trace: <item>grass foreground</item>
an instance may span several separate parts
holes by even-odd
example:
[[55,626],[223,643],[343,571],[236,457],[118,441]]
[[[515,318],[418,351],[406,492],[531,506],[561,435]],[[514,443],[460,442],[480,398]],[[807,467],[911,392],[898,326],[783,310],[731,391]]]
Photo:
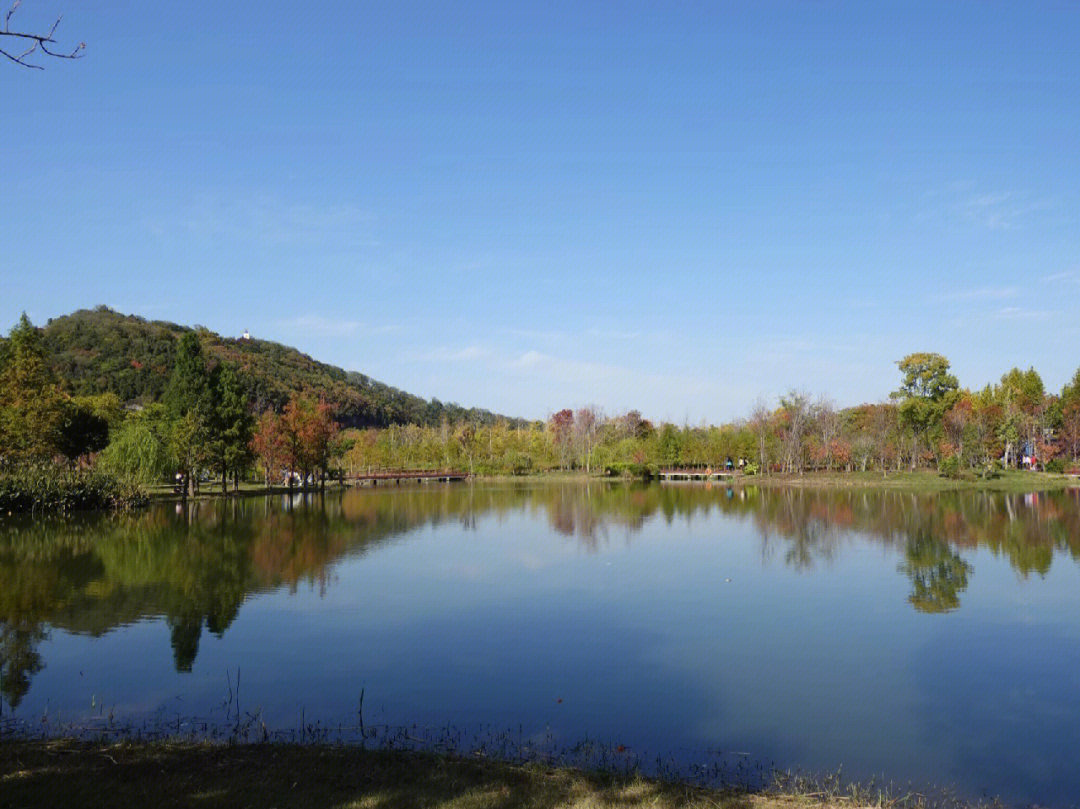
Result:
[[339,807],[343,809],[380,809],[422,807],[441,809],[543,809],[557,807],[631,809],[682,807],[697,809],[795,809],[806,806],[857,806],[849,797],[828,801],[817,798],[764,795],[711,789],[627,775],[548,767],[537,764],[510,764],[479,758],[402,751],[370,750],[346,746],[285,744],[226,744],[182,742],[97,742],[21,739],[0,741],[0,807],[218,807]]

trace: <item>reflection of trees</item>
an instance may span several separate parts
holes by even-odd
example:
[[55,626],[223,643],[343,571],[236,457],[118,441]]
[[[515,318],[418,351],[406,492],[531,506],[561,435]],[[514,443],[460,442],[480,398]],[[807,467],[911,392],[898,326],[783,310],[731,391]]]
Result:
[[936,611],[955,609],[973,571],[960,556],[965,548],[985,547],[1006,558],[1021,575],[1046,574],[1056,553],[1080,559],[1080,503],[1076,492],[1018,496],[986,493],[919,494],[868,490],[841,491],[606,484],[539,484],[525,482],[498,486],[383,487],[323,496],[317,494],[195,502],[185,507],[160,506],[138,514],[83,516],[62,520],[6,520],[0,527],[0,658],[4,698],[14,707],[26,692],[30,679],[44,664],[35,650],[50,627],[95,636],[146,617],[163,618],[168,625],[177,670],[191,670],[204,629],[220,636],[232,624],[246,598],[260,591],[307,584],[323,592],[329,585],[331,564],[344,557],[360,555],[396,536],[426,525],[452,524],[472,529],[481,521],[525,513],[546,520],[553,530],[593,552],[616,537],[632,540],[653,520],[690,522],[719,515],[756,526],[766,549],[777,547],[784,562],[800,570],[833,559],[846,543],[872,538],[905,554],[901,571],[912,578],[911,604],[917,609]]
[[0,667],[3,696],[13,709],[26,693],[31,677],[44,666],[36,649],[49,626],[75,633],[101,635],[118,626],[149,617],[163,617],[168,627],[177,671],[191,671],[204,629],[221,636],[233,622],[244,600],[252,593],[284,586],[294,590],[303,581],[325,589],[329,565],[346,554],[356,552],[445,512],[420,509],[419,502],[404,505],[395,498],[374,498],[347,513],[341,498],[315,498],[300,507],[283,508],[279,500],[259,499],[190,503],[186,508],[159,507],[140,514],[81,517],[74,521],[7,522],[0,531]]
[[46,633],[40,625],[32,624],[21,627],[2,622],[0,626],[0,694],[14,710],[29,690],[31,677],[45,667],[36,649],[36,645],[46,638]]
[[905,561],[899,569],[911,579],[913,590],[908,600],[918,611],[930,613],[948,612],[959,607],[959,596],[967,587],[971,565],[964,561],[943,541],[924,533],[909,538],[905,552]]

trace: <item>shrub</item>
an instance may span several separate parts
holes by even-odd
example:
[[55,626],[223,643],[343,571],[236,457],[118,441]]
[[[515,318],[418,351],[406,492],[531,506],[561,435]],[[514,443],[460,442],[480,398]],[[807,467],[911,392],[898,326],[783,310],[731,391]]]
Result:
[[946,478],[955,480],[960,478],[960,459],[954,454],[943,458],[939,465],[939,473]]
[[94,470],[72,470],[53,464],[43,463],[6,469],[0,473],[0,513],[51,511],[68,512],[78,510],[131,508],[146,503],[147,497],[140,487],[112,475]]
[[521,452],[511,452],[507,454],[504,462],[513,476],[521,476],[529,474],[532,471],[533,461],[531,457]]
[[605,467],[605,475],[609,477],[625,477],[643,480],[650,480],[654,474],[653,468],[644,463],[624,462],[614,462]]

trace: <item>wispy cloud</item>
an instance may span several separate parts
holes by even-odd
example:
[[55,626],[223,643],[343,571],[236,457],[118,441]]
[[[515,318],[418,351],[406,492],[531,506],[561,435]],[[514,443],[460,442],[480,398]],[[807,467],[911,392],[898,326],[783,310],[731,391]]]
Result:
[[1061,272],[1055,273],[1042,277],[1041,282],[1046,284],[1069,285],[1080,285],[1080,270],[1069,270]]
[[977,195],[961,203],[960,209],[965,217],[971,222],[993,230],[1007,230],[1022,226],[1028,222],[1032,214],[1047,210],[1051,206],[1048,200],[1031,199],[1029,195],[1023,193],[1005,192],[1006,193]]
[[995,318],[1001,320],[1046,320],[1053,316],[1055,312],[1048,310],[1041,310],[1019,307],[1003,307],[993,314]]
[[344,337],[360,334],[378,334],[396,331],[399,327],[392,325],[386,325],[374,326],[358,320],[343,318],[331,318],[318,315],[304,315],[277,321],[277,326],[291,332],[311,334],[322,336]]
[[629,330],[592,326],[582,330],[560,331],[553,330],[501,329],[500,333],[515,337],[552,344],[579,345],[583,340],[606,342],[628,342],[637,340],[653,342],[671,340],[672,336],[670,332],[658,330],[651,331]]
[[593,339],[615,341],[628,341],[641,339],[644,335],[639,331],[629,331],[613,329],[603,329],[596,327],[586,330],[586,335]]
[[1004,287],[981,287],[964,290],[958,290],[933,296],[932,300],[939,302],[986,301],[1011,299],[1019,294],[1019,288],[1012,286]]
[[176,215],[155,218],[148,223],[151,230],[160,235],[174,234],[202,240],[281,245],[289,245],[317,243],[349,248],[378,245],[373,235],[374,216],[360,207],[348,204],[316,204],[291,202],[274,195],[256,194],[236,194],[217,192],[199,194]]
[[510,328],[505,329],[500,329],[499,333],[528,340],[538,340],[552,342],[569,341],[573,335],[565,331]]
[[491,353],[488,348],[475,344],[459,348],[453,348],[441,346],[429,351],[413,354],[408,357],[410,361],[443,363],[450,362],[469,362],[483,359]]
[[1047,210],[1052,206],[1049,200],[1033,198],[1029,192],[1008,190],[996,191],[978,191],[969,183],[953,183],[943,188],[927,192],[924,196],[926,204],[914,214],[917,222],[961,222],[967,225],[996,231],[1015,229],[1028,224],[1034,214]]

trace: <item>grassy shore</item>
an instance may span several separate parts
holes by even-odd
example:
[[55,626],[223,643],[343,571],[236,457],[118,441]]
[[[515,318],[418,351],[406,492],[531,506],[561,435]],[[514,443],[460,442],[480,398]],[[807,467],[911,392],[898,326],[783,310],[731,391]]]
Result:
[[1006,471],[993,478],[950,479],[930,470],[894,472],[884,475],[879,472],[814,472],[801,475],[776,475],[739,478],[739,484],[767,487],[834,488],[885,488],[918,492],[969,491],[996,491],[1014,493],[1053,491],[1080,486],[1080,478],[1061,474],[1021,471]]
[[33,807],[238,807],[343,807],[373,809],[433,807],[440,809],[542,809],[558,807],[629,809],[685,807],[689,809],[793,809],[828,806],[893,805],[895,801],[822,794],[800,796],[716,790],[625,775],[402,751],[366,751],[361,748],[323,745],[99,742],[60,740],[0,740],[0,808]]
[[[268,488],[264,483],[242,481],[235,491],[231,480],[225,496],[243,495],[264,495],[268,494],[279,495],[286,494],[317,493],[322,490],[318,486],[305,489],[298,487],[290,488],[286,486],[274,485]],[[147,494],[154,500],[182,500],[181,495],[175,492],[172,484],[156,484],[146,487]],[[201,483],[199,494],[188,499],[210,499],[222,497],[220,481],[210,481]],[[341,484],[336,481],[327,480],[325,491],[337,490],[343,488]]]
[[[810,472],[800,475],[777,474],[735,477],[729,485],[756,486],[767,488],[791,488],[824,489],[881,488],[925,493],[955,491],[995,491],[1013,493],[1057,491],[1069,488],[1080,488],[1080,477],[1061,474],[1020,471],[1006,471],[993,478],[985,479],[972,477],[957,479],[946,478],[931,470],[893,472],[883,475],[879,472]],[[477,475],[474,481],[492,483],[581,483],[602,481],[619,482],[634,482],[629,478],[611,478],[575,470],[544,472],[523,476],[499,475]],[[302,489],[282,486],[267,487],[261,483],[241,482],[237,493],[230,486],[226,496],[304,493]],[[169,484],[149,486],[146,491],[153,500],[181,500]],[[219,482],[205,483],[196,499],[214,499],[222,496]],[[336,481],[327,481],[326,491],[338,490],[343,487]],[[320,489],[312,488],[306,493],[317,493]]]

